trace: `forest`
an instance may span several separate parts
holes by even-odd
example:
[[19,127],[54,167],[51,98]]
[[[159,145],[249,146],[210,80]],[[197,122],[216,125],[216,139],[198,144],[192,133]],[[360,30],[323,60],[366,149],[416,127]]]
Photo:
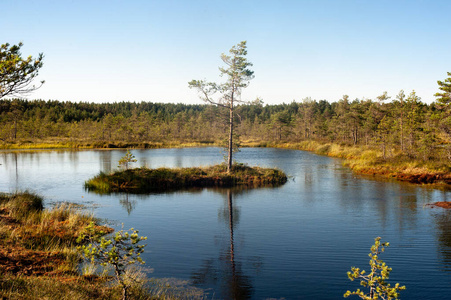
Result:
[[[375,100],[365,99],[350,99],[345,95],[338,102],[318,101],[307,98],[299,102],[295,101],[278,105],[265,105],[258,99],[247,105],[240,105],[236,107],[235,127],[238,140],[245,145],[264,146],[269,144],[296,143],[303,141],[312,141],[345,145],[365,146],[380,151],[383,159],[396,156],[427,161],[440,161],[449,166],[451,159],[450,137],[451,137],[449,111],[438,102],[424,104],[414,91],[407,95],[401,90],[392,100],[385,92]],[[83,146],[114,147],[119,143],[123,145],[148,146],[158,143],[197,143],[221,145],[226,139],[227,131],[227,112],[223,108],[211,105],[197,105],[141,102],[95,103],[13,99],[0,100],[0,141],[3,145],[42,141],[53,141],[69,143],[75,147],[79,145]]]

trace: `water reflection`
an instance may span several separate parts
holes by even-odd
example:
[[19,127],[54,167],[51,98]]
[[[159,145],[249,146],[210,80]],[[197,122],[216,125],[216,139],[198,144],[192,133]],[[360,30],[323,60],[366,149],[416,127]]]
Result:
[[67,154],[69,157],[68,161],[71,163],[72,163],[74,169],[76,170],[79,164],[79,151],[67,151],[69,152],[63,151],[65,152],[61,152],[64,156],[67,152]]
[[129,194],[127,193],[121,195],[119,201],[122,207],[127,211],[127,212],[129,216],[134,209],[135,209],[137,201],[129,199]]
[[218,218],[223,221],[228,225],[229,237],[229,244],[226,250],[221,252],[216,262],[214,258],[205,259],[201,268],[193,273],[192,278],[194,284],[204,286],[219,286],[220,292],[224,299],[250,299],[253,293],[253,289],[250,277],[245,275],[242,270],[242,265],[240,261],[236,261],[236,253],[234,237],[234,230],[239,221],[239,208],[233,206],[233,198],[231,188],[226,190],[225,204],[218,214]]
[[101,170],[106,173],[110,173],[111,172],[113,168],[112,155],[112,151],[101,151],[99,152],[99,156],[100,170]]
[[[443,263],[445,270],[451,271],[451,210],[449,209],[435,208],[431,207],[432,212],[437,229],[437,238],[439,242],[439,249],[440,257],[443,261]],[[441,194],[438,197],[441,201],[446,202],[449,200],[447,196],[448,194],[444,192],[440,192],[436,191]]]
[[12,155],[14,163],[15,176],[16,184],[16,190],[18,189],[17,187],[20,186],[19,178],[18,165],[18,160],[17,153],[13,153]]
[[19,186],[21,182],[19,174],[18,152],[13,152],[9,153],[5,152],[3,153],[2,154],[2,163],[0,163],[8,174],[10,178],[11,181],[15,183],[14,186],[14,190],[17,191]]
[[447,210],[442,210],[435,214],[435,221],[437,225],[438,231],[437,231],[440,248],[440,255],[443,261],[445,269],[451,270],[451,211]]

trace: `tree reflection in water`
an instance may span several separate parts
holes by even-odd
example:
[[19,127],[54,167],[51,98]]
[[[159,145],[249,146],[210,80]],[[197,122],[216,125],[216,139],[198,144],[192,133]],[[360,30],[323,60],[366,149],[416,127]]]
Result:
[[450,253],[451,247],[451,210],[438,208],[435,215],[435,219],[437,226],[438,230],[437,232],[439,244],[439,250],[443,259],[443,263],[447,271],[451,271],[451,251]]
[[135,208],[136,204],[136,200],[130,200],[129,198],[129,194],[127,193],[123,195],[122,195],[119,201],[122,207],[125,208],[129,216],[131,213]]
[[228,225],[230,236],[229,244],[227,250],[221,252],[217,261],[211,258],[205,260],[201,269],[193,273],[192,277],[194,285],[217,286],[220,290],[221,298],[228,299],[250,299],[253,292],[250,277],[244,275],[241,266],[241,262],[235,260],[234,230],[239,221],[239,209],[233,206],[232,190],[227,189],[227,203],[224,207],[223,211],[219,213],[219,218],[225,220]]

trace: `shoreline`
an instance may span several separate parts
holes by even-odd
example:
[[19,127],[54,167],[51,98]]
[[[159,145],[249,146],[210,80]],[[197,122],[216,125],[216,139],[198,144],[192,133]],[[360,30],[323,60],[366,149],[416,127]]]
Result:
[[[425,186],[451,188],[451,171],[447,172],[439,169],[429,168],[418,161],[411,160],[397,161],[397,157],[392,158],[393,163],[388,159],[384,161],[381,158],[381,154],[376,150],[371,148],[337,145],[339,144],[321,143],[310,141],[296,143],[273,143],[265,144],[265,147],[270,147],[306,151],[325,156],[343,159],[343,165],[349,168],[355,173],[360,175],[377,177],[384,179],[394,179],[401,182],[407,182],[418,185]],[[438,167],[443,169],[443,166]]]
[[[322,143],[314,141],[290,142],[243,141],[241,147],[262,148],[276,148],[306,151],[321,155],[343,159],[343,165],[349,168],[357,174],[395,180],[419,185],[443,187],[451,188],[451,166],[446,171],[446,165],[428,167],[428,163],[433,165],[433,162],[424,162],[406,159],[398,160],[396,156],[389,159],[382,160],[380,150],[363,146],[351,146],[327,143]],[[66,142],[62,141],[58,142],[49,141],[36,143],[29,141],[15,144],[0,144],[0,150],[12,151],[31,150],[29,151],[46,150],[84,150],[93,149],[102,150],[125,149],[129,148],[138,149],[188,148],[189,147],[220,147],[219,143],[214,141],[186,142],[141,142],[137,143],[115,142]]]

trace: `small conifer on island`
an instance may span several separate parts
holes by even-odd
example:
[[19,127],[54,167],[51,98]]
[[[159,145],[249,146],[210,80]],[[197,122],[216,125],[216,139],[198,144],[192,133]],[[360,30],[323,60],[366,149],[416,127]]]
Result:
[[385,300],[392,299],[399,299],[399,292],[406,289],[406,286],[401,286],[397,282],[394,287],[385,281],[389,278],[389,274],[392,270],[392,268],[388,267],[385,262],[379,259],[379,254],[385,251],[385,247],[389,246],[388,242],[381,243],[381,237],[375,238],[375,243],[371,248],[371,254],[369,252],[371,272],[367,275],[365,270],[361,270],[353,266],[347,274],[350,280],[361,279],[360,284],[369,289],[369,294],[365,294],[362,290],[358,289],[352,292],[348,290],[344,295],[345,299],[351,295],[356,295],[365,300],[381,299]]
[[127,149],[126,155],[122,157],[118,162],[120,167],[125,168],[123,169],[127,170],[130,168],[130,164],[137,162],[134,155]]

